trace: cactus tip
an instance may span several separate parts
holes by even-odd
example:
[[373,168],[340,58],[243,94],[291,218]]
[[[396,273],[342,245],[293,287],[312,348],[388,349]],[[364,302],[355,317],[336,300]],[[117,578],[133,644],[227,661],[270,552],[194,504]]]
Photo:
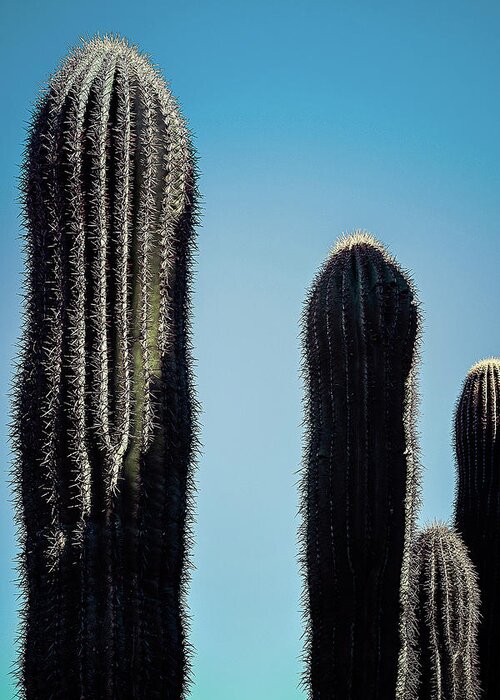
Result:
[[495,357],[488,357],[479,361],[473,365],[470,369],[468,373],[469,377],[474,375],[479,374],[490,368],[495,368],[500,369],[500,359]]
[[364,230],[358,229],[351,233],[345,233],[338,238],[330,252],[330,257],[344,250],[348,250],[361,245],[375,248],[381,252],[386,253],[386,249],[372,234]]

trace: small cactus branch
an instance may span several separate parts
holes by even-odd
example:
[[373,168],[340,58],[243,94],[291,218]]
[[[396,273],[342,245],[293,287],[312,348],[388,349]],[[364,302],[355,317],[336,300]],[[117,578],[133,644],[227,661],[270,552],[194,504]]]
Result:
[[480,695],[477,640],[479,617],[480,597],[477,575],[466,548],[459,535],[444,524],[437,523],[423,530],[416,539],[412,591],[414,619],[413,638],[409,643],[414,654],[413,664],[419,668],[419,681],[407,698],[414,700],[478,700]]
[[26,592],[19,676],[20,691],[27,700],[86,698],[183,698],[188,690],[189,672],[185,591],[189,573],[190,515],[192,507],[195,422],[189,340],[189,295],[196,212],[195,160],[187,129],[176,103],[156,68],[122,38],[97,37],[76,48],[53,77],[37,105],[27,144],[23,181],[27,254],[25,328],[15,386],[13,436],[17,459],[14,471],[22,548],[21,573]]
[[419,471],[415,433],[416,403],[415,380],[419,318],[417,304],[411,282],[380,244],[367,234],[359,233],[340,240],[314,281],[306,303],[303,321],[304,370],[306,385],[306,444],[302,485],[302,562],[305,578],[304,603],[308,636],[304,682],[312,700],[380,699],[394,697],[397,684],[404,685],[411,670],[402,662],[398,680],[399,634],[405,625],[410,559],[410,540],[414,527]]
[[491,358],[482,361],[473,366],[467,375],[456,407],[455,420],[455,446],[457,469],[457,478],[455,498],[455,526],[462,536],[478,573],[481,596],[482,617],[479,629],[479,647],[481,674],[481,684],[485,700],[492,700],[500,696],[500,675],[498,671],[498,660],[500,656],[500,611],[497,600],[500,581],[500,442],[497,438],[500,424],[500,359]]

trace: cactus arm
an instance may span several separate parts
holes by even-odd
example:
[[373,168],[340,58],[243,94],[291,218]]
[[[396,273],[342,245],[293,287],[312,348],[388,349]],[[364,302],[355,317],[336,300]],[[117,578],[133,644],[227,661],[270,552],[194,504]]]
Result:
[[500,422],[500,359],[488,358],[474,365],[467,374],[456,406],[455,417],[455,447],[457,470],[454,513],[456,529],[460,532],[478,573],[482,600],[482,616],[479,628],[479,651],[481,671],[481,684],[485,700],[497,697],[500,692],[500,677],[497,666],[500,653],[500,619],[497,602],[500,577],[499,495],[500,491],[500,447],[498,439],[498,426]]
[[193,496],[194,408],[189,349],[189,280],[196,209],[194,158],[188,132],[172,96],[150,62],[122,39],[96,38],[74,51],[55,75],[37,108],[27,147],[24,182],[27,229],[27,324],[16,383],[13,437],[18,456],[15,473],[23,549],[21,569],[27,594],[18,682],[27,700],[80,697],[124,698],[185,697],[190,675],[185,593],[189,564],[186,553],[190,543],[190,512]]
[[479,617],[479,591],[477,575],[459,534],[442,523],[434,523],[420,532],[413,545],[415,570],[411,594],[413,611],[411,639],[408,640],[412,656],[412,664],[418,669],[416,686],[412,688],[412,697],[433,700],[478,700],[480,695],[477,640]]
[[411,380],[417,359],[416,346],[419,323],[417,307],[411,283],[387,252],[370,236],[358,233],[339,242],[314,282],[306,304],[303,333],[306,386],[306,446],[302,488],[302,565],[305,570],[307,635],[305,685],[313,699],[385,698],[395,694],[398,671],[400,603],[407,604],[401,592],[409,564],[409,536],[413,532],[419,471],[413,441],[416,403]]

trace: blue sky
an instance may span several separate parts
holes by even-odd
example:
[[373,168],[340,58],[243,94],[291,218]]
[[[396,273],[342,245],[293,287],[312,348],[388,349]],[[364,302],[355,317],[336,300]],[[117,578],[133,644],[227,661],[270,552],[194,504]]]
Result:
[[[19,291],[22,263],[17,179],[30,107],[43,81],[80,37],[115,31],[141,46],[162,69],[189,120],[198,149],[203,210],[194,294],[194,333],[198,394],[203,406],[194,574],[191,590],[192,638],[195,648],[193,700],[300,700],[300,578],[296,562],[297,500],[296,481],[301,455],[301,421],[298,322],[305,291],[337,235],[360,227],[373,232],[414,276],[425,315],[421,373],[421,444],[425,475],[421,520],[450,516],[454,474],[451,433],[453,407],[465,373],[478,358],[500,354],[500,326],[498,322],[500,241],[500,7],[497,2],[423,1],[221,1],[162,2],[27,0],[21,4],[2,0],[0,22],[3,108],[0,112],[0,289],[2,340],[0,347],[1,409],[7,423],[8,390],[20,321]],[[15,542],[8,485],[9,450],[4,426],[1,445],[0,516],[0,699],[14,697],[8,670],[13,660],[16,623]]]

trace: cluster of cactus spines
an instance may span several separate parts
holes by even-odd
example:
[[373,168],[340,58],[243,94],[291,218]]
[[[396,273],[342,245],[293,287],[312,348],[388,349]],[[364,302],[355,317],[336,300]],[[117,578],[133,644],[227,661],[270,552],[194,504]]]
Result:
[[26,595],[18,676],[21,693],[27,698],[171,698],[184,698],[189,679],[189,644],[187,639],[185,589],[188,578],[196,414],[190,366],[189,327],[189,286],[196,214],[195,159],[186,125],[160,73],[135,48],[116,36],[88,40],[70,54],[39,99],[28,138],[22,186],[26,220],[27,286],[24,333],[15,387],[13,438],[16,450],[17,515],[22,539],[21,573]]
[[455,449],[458,474],[455,497],[455,526],[462,536],[478,572],[481,595],[482,620],[479,629],[479,639],[481,682],[485,700],[492,700],[500,697],[500,606],[498,595],[500,586],[500,359],[491,358],[479,362],[471,368],[464,382],[462,391],[457,403],[455,417]]
[[412,611],[414,616],[412,637],[410,645],[413,656],[411,663],[418,669],[418,683],[407,696],[410,700],[477,700],[480,696],[477,639],[480,610],[480,597],[477,575],[466,548],[459,534],[444,523],[437,522],[425,528],[415,539],[412,575],[414,581]]
[[400,635],[407,624],[411,546],[419,494],[419,466],[415,431],[416,409],[416,374],[420,325],[418,305],[411,281],[385,249],[370,235],[360,232],[339,241],[317,276],[307,297],[303,320],[304,371],[306,387],[306,441],[302,485],[301,563],[304,573],[304,606],[307,636],[304,683],[312,700],[354,699],[383,700],[394,696],[396,687],[408,684],[413,670],[407,665],[406,649],[400,650]]

